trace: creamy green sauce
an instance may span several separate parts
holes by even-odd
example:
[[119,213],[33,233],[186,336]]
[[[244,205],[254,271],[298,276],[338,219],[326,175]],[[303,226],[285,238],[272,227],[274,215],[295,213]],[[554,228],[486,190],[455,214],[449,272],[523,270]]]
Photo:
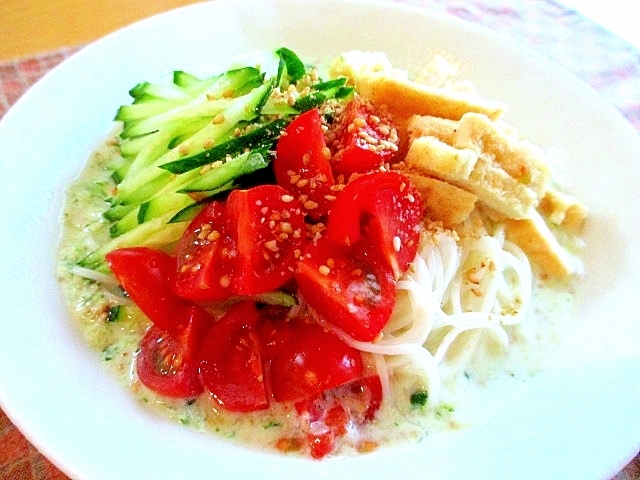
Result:
[[[97,282],[73,274],[76,263],[86,255],[109,238],[108,226],[102,217],[115,184],[109,179],[114,166],[122,161],[113,135],[93,153],[80,177],[68,188],[64,213],[63,231],[57,257],[58,276],[67,302],[70,318],[92,348],[96,350],[105,368],[132,393],[133,397],[151,411],[175,422],[200,431],[208,431],[230,440],[256,448],[274,450],[279,439],[298,436],[296,414],[289,405],[276,405],[263,412],[236,414],[220,410],[215,402],[204,394],[190,401],[163,398],[143,386],[136,377],[134,363],[139,341],[151,323],[134,305],[123,306],[115,320],[110,314],[116,298]],[[416,441],[440,431],[470,427],[487,420],[499,412],[503,392],[512,390],[550,362],[555,345],[563,337],[572,306],[572,295],[539,285],[535,289],[535,311],[530,319],[522,325],[509,330],[511,345],[507,352],[486,341],[464,373],[445,384],[441,401],[436,407],[412,406],[408,398],[396,399],[396,405],[386,401],[371,424],[342,438],[336,453],[345,454],[370,450],[370,446]]]

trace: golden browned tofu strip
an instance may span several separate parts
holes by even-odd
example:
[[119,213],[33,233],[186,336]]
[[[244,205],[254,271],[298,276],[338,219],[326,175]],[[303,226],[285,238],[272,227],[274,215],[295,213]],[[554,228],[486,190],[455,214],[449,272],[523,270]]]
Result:
[[579,273],[577,266],[570,255],[559,243],[542,218],[537,212],[533,212],[529,218],[520,220],[506,220],[506,238],[520,247],[529,258],[534,266],[539,272],[542,278],[551,278],[559,280],[563,280],[574,274]]
[[549,189],[541,200],[537,210],[553,224],[560,226],[570,233],[575,234],[579,234],[582,229],[588,214],[588,208],[572,196],[554,189]]
[[494,120],[501,118],[506,110],[505,104],[485,99],[476,94],[456,90],[448,88],[439,88],[397,77],[381,74],[373,73],[359,77],[357,84],[360,94],[373,104],[382,108],[392,115],[400,118],[407,119],[414,115],[429,115],[457,121],[467,112],[475,112],[484,114]]
[[409,174],[408,176],[421,195],[425,216],[431,220],[435,221],[439,221],[447,228],[451,228],[467,220],[472,211],[474,210],[477,197],[473,194],[451,184],[437,179],[420,175]]
[[485,115],[476,113],[467,113],[460,119],[454,132],[451,144],[458,148],[469,148],[489,155],[495,163],[504,169],[510,176],[534,190],[539,197],[543,196],[551,176],[550,170],[541,151],[529,142],[520,139],[512,133],[506,133],[500,126]]
[[479,156],[471,149],[457,149],[433,137],[419,137],[412,142],[404,161],[404,167],[407,171],[430,177],[434,177],[454,185],[476,195],[479,201],[509,218],[526,218],[531,210],[536,206],[538,200],[535,192],[508,175],[504,170],[493,165],[489,159]]
[[435,137],[439,140],[449,145],[453,145],[454,137],[458,122],[453,120],[427,115],[414,115],[407,121],[407,133],[410,142],[419,137],[426,136],[430,136]]

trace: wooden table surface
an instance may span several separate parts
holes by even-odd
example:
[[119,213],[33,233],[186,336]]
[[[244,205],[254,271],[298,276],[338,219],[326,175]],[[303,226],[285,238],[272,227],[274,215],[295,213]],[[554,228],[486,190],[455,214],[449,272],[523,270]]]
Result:
[[64,47],[72,47],[90,42],[139,19],[167,10],[196,2],[196,0],[43,0],[3,0],[0,9],[0,62],[15,59]]

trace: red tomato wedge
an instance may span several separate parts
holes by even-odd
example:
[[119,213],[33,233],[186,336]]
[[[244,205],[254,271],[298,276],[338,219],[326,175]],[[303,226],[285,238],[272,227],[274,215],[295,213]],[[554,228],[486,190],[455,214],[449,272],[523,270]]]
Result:
[[379,254],[366,243],[358,244],[350,248],[339,245],[327,237],[321,237],[316,244],[309,246],[302,261],[298,262],[298,270],[295,276],[300,294],[316,312],[325,321],[343,330],[357,340],[364,341],[372,341],[377,337],[387,323],[395,304],[396,294],[395,283],[392,272],[386,264],[379,259]]
[[306,243],[306,227],[300,203],[296,200],[282,187],[275,185],[263,185],[246,190],[234,190],[227,199],[228,212],[235,226],[239,259],[235,275],[234,291],[238,295],[251,295],[271,291],[283,285],[293,277],[297,262]]
[[180,322],[176,317],[179,310],[190,304],[171,291],[171,284],[176,268],[176,260],[172,257],[163,252],[144,247],[134,247],[114,250],[106,255],[106,261],[110,268],[129,297],[160,330],[175,331],[175,325]]
[[373,112],[371,108],[358,97],[354,97],[347,106],[332,129],[330,135],[335,137],[329,142],[334,154],[331,162],[334,174],[343,174],[347,180],[352,173],[363,173],[375,170],[386,164],[393,163],[397,155],[399,139],[396,130],[391,123]]
[[407,177],[396,171],[368,173],[352,180],[340,194],[334,203],[327,227],[327,235],[334,241],[345,246],[354,245],[363,237],[379,251],[384,260],[392,270],[396,279],[401,276],[417,253],[420,231],[419,223],[422,215],[422,208],[418,192]]
[[279,350],[271,361],[270,374],[271,388],[274,400],[282,402],[287,401],[293,401],[312,396],[329,389],[342,385],[360,377],[363,368],[361,355],[357,350],[349,346],[334,334],[327,332],[317,325],[310,325],[290,338]]
[[202,210],[191,223],[182,237],[177,248],[178,271],[172,288],[179,296],[196,301],[211,301],[227,299],[232,296],[253,295],[274,290],[288,282],[293,276],[297,262],[306,241],[306,228],[300,204],[282,187],[275,185],[262,185],[245,190],[233,190],[225,202],[214,201]]
[[300,200],[305,212],[312,218],[317,220],[327,214],[331,206],[332,197],[336,195],[331,188],[334,184],[334,180],[330,162],[330,152],[327,146],[318,109],[313,109],[299,115],[290,123],[277,143],[276,152],[276,157],[273,163],[277,183],[289,191]]
[[140,351],[136,358],[136,371],[141,382],[149,388],[156,392],[170,397],[187,398],[197,396],[203,392],[203,387],[198,373],[199,363],[198,352],[207,332],[213,321],[210,315],[200,307],[193,306],[181,309],[177,313],[179,331],[173,334],[154,326],[145,334],[140,345]]
[[234,293],[229,289],[231,282],[228,273],[235,269],[235,259],[237,255],[237,247],[233,234],[233,230],[229,220],[226,203],[215,201],[209,204],[192,220],[179,241],[176,252],[177,264],[177,271],[172,286],[173,291],[181,297],[196,301],[205,301],[226,299]]
[[201,348],[200,374],[205,387],[214,399],[225,409],[238,412],[247,412],[268,408],[268,401],[264,383],[259,337],[256,331],[259,315],[253,302],[245,301],[232,306],[223,317],[212,326]]

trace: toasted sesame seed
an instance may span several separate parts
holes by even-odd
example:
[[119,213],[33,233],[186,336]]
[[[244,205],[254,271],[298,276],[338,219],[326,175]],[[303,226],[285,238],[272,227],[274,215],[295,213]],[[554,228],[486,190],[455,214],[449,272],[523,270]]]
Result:
[[394,236],[393,241],[393,247],[395,252],[399,252],[401,248],[401,241],[400,237],[396,236]]
[[279,251],[279,246],[278,248],[276,240],[270,240],[264,244],[267,249],[273,252],[275,252]]
[[281,200],[286,203],[290,203],[290,202],[294,201],[294,197],[288,194],[286,194],[281,196]]
[[198,240],[203,240],[208,237],[210,230],[211,232],[211,225],[209,224],[203,224],[197,236]]
[[354,126],[358,128],[362,128],[363,127],[367,124],[365,119],[361,117],[356,117],[353,121]]
[[330,269],[327,265],[320,265],[318,269],[318,270],[321,274],[326,276],[327,275],[329,274],[331,270]]
[[229,287],[231,283],[230,278],[228,275],[225,275],[220,277],[219,282],[220,286],[224,288],[228,288]]
[[224,114],[220,113],[216,114],[212,120],[212,122],[213,124],[218,125],[224,123],[225,119],[225,118]]

